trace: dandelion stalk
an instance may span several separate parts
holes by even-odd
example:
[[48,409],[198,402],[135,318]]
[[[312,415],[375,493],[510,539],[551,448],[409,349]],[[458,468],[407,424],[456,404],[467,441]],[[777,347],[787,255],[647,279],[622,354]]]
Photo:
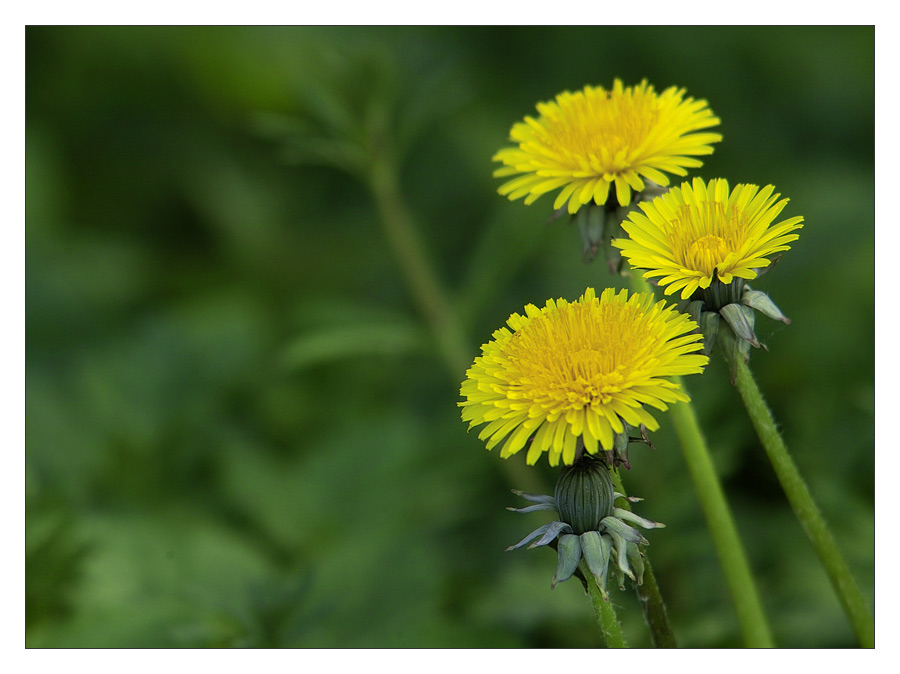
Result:
[[[677,643],[669,621],[667,612],[650,561],[649,556],[645,551],[643,582],[635,587],[636,593],[641,602],[654,644],[658,648],[677,648]],[[618,471],[612,471],[614,488],[622,495],[627,495]],[[621,507],[630,511],[631,507],[626,501]]]
[[[671,419],[679,439],[685,461],[701,502],[709,531],[733,601],[746,647],[773,647],[774,643],[744,548],[704,437],[691,402],[674,404],[670,411]],[[630,277],[633,288],[638,292],[653,292],[646,280],[639,273],[632,273]],[[684,384],[679,376],[672,379],[684,391]]]
[[587,580],[587,587],[596,616],[602,639],[607,648],[629,648],[626,641],[612,603],[604,599],[600,589],[583,559],[579,567]]
[[681,444],[683,454],[703,508],[709,530],[734,603],[746,646],[757,648],[769,648],[774,646],[773,639],[750,568],[749,563],[732,514],[717,474],[707,445],[692,405],[688,404],[677,404],[671,409],[671,417]]
[[865,600],[850,572],[823,517],[788,451],[765,401],[746,362],[740,358],[736,358],[736,385],[753,424],[785,493],[796,515],[827,572],[829,577],[848,616],[861,646],[868,648],[874,647],[874,622]]

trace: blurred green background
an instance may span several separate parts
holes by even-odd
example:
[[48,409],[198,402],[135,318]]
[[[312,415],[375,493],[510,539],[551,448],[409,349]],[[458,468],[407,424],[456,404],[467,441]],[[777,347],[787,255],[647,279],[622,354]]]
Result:
[[[511,487],[552,489],[554,472],[546,465],[526,470],[522,454],[504,463],[459,422],[458,385],[481,343],[522,305],[616,284],[602,260],[583,264],[578,234],[564,219],[548,225],[552,196],[527,207],[497,196],[491,155],[507,142],[509,126],[564,89],[647,78],[660,90],[675,83],[711,104],[725,139],[696,175],[776,186],[807,224],[780,264],[758,283],[794,321],[789,327],[761,318],[757,330],[770,351],[754,353],[752,364],[787,441],[867,598],[874,597],[874,27],[845,28],[129,28],[33,27],[26,29],[27,183],[26,643],[33,647],[581,647],[597,645],[592,610],[576,580],[549,590],[556,556],[549,550],[503,552],[544,520],[507,512]],[[779,646],[854,646],[850,626],[784,498],[720,361],[688,382],[737,518]],[[678,446],[664,413],[653,450],[635,446],[625,486],[645,499],[638,512],[668,525],[649,536],[651,556],[680,646],[740,646],[739,628]],[[372,157],[396,157],[402,194],[461,328],[468,364],[439,351],[394,253],[365,176]],[[650,644],[633,592],[613,592],[630,643]]]

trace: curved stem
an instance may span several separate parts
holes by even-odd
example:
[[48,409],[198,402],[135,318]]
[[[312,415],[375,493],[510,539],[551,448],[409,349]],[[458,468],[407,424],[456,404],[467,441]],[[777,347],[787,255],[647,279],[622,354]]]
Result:
[[[397,166],[386,149],[373,154],[367,178],[387,240],[397,259],[407,286],[419,311],[431,329],[442,357],[454,382],[460,382],[472,361],[472,352],[451,301],[434,271],[420,236],[401,191]],[[528,470],[523,462],[501,461],[501,470],[512,484],[539,494],[544,491],[543,484],[535,472]]]
[[407,284],[419,310],[431,328],[443,357],[454,376],[462,376],[470,361],[469,349],[449,298],[443,289],[429,262],[425,249],[406,204],[400,192],[397,168],[389,157],[374,157],[369,176],[369,184],[387,238],[399,262]]
[[604,599],[596,582],[583,559],[580,563],[581,570],[587,580],[587,587],[596,616],[602,639],[607,648],[629,648],[611,602]]
[[[774,642],[750,568],[746,553],[711,457],[705,438],[699,424],[692,404],[679,402],[671,407],[671,418],[680,442],[683,455],[703,509],[709,531],[733,601],[746,647],[774,647]],[[632,287],[637,292],[653,293],[652,289],[640,273],[633,271],[630,276]],[[687,392],[680,377],[673,377],[673,381]]]
[[[649,557],[645,551],[643,582],[639,585],[635,585],[635,591],[642,605],[655,647],[660,648],[677,648],[677,643],[668,618],[667,611],[652,568]],[[616,491],[627,496],[618,471],[612,471],[613,483]],[[621,507],[630,511],[632,506],[626,502]]]
[[737,357],[736,385],[753,424],[785,493],[797,517],[825,568],[832,583],[848,616],[861,646],[868,648],[874,647],[874,621],[868,607],[841,554],[827,525],[786,447],[778,431],[772,415],[759,389],[747,364],[743,359]]

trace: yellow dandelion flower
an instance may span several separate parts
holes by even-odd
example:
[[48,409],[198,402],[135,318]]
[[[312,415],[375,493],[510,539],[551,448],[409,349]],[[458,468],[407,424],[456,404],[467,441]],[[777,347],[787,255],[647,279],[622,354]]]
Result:
[[695,178],[690,186],[687,182],[648,203],[640,203],[641,214],[634,210],[622,225],[630,238],[612,241],[633,268],[650,270],[643,274],[645,278],[661,277],[659,283],[668,295],[681,290],[681,299],[688,299],[698,288],[707,289],[716,277],[722,284],[730,284],[734,278],[753,279],[758,275],[756,270],[770,265],[769,255],[791,248],[787,244],[799,238],[795,230],[802,228],[802,215],[772,224],[788,202],[769,185],[761,190],[755,185],[739,184],[730,192],[727,180],[714,178],[707,186],[701,178]]
[[575,213],[579,207],[592,201],[599,205],[606,204],[610,188],[614,183],[618,204],[625,207],[631,203],[631,190],[643,191],[645,178],[662,186],[670,184],[665,172],[685,176],[687,168],[701,167],[702,162],[692,157],[712,154],[711,143],[722,140],[721,134],[699,131],[720,124],[704,100],[685,98],[685,90],[671,87],[659,94],[645,81],[634,87],[624,88],[621,80],[615,80],[612,90],[588,86],[577,92],[562,92],[554,101],[537,104],[538,118],[527,117],[512,127],[509,138],[519,146],[499,150],[493,158],[505,165],[494,172],[495,177],[517,176],[501,186],[498,191],[512,200],[526,196],[524,203],[529,204],[544,194],[562,187],[553,207],[558,209],[568,202],[568,213]]
[[656,430],[659,426],[644,404],[664,411],[669,403],[690,400],[680,387],[664,377],[701,372],[709,358],[693,352],[702,350],[702,336],[692,332],[697,325],[687,316],[646,294],[628,294],[627,290],[606,289],[598,299],[590,287],[578,301],[548,300],[543,308],[527,304],[524,316],[514,312],[505,326],[494,332],[492,340],[481,347],[482,355],[476,358],[461,387],[462,418],[471,428],[486,423],[479,435],[489,450],[505,439],[500,454],[504,459],[520,451],[531,437],[526,463],[534,465],[542,453],[549,452],[550,465],[574,464],[578,437],[583,439],[585,449],[592,454],[614,448],[614,435],[626,432],[625,424]]

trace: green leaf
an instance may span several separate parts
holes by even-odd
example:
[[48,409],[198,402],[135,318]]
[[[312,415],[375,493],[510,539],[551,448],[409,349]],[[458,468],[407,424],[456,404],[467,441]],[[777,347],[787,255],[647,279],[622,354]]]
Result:
[[281,365],[290,370],[300,370],[326,363],[348,358],[405,354],[417,352],[423,348],[426,342],[421,330],[412,324],[394,323],[371,323],[362,325],[330,327],[313,330],[297,338],[286,347],[281,356]]

